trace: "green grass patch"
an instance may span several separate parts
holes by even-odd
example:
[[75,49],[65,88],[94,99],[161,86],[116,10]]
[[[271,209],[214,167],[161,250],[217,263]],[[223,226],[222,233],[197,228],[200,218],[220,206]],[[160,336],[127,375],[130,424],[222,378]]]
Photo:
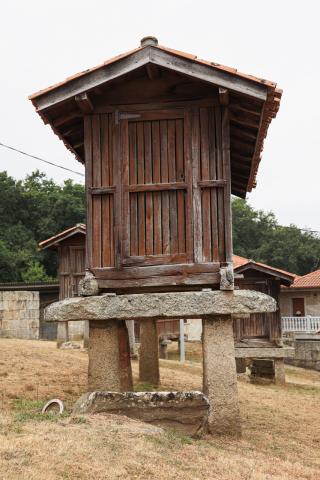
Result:
[[69,413],[65,412],[61,414],[57,414],[53,412],[50,412],[42,414],[41,411],[46,401],[40,400],[30,400],[22,398],[15,399],[14,406],[15,411],[14,418],[14,424],[21,424],[30,421],[39,421],[37,422],[47,421],[56,422],[63,418],[69,417]]

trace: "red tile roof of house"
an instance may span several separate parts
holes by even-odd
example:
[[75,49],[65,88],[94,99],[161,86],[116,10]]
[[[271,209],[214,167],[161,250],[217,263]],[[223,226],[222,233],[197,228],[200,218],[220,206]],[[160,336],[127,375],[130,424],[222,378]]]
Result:
[[320,269],[317,270],[303,276],[297,277],[295,279],[291,287],[289,288],[299,288],[303,289],[308,288],[320,288]]

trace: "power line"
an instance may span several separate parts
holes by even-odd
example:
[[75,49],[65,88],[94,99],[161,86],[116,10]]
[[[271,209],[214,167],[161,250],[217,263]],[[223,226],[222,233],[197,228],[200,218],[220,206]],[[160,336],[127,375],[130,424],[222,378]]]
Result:
[[73,170],[68,168],[54,163],[37,156],[28,153],[11,146],[5,144],[1,142],[0,141],[0,146],[11,150],[21,154],[37,160],[41,161],[45,163],[56,167],[70,172],[81,176],[84,176],[84,174]]

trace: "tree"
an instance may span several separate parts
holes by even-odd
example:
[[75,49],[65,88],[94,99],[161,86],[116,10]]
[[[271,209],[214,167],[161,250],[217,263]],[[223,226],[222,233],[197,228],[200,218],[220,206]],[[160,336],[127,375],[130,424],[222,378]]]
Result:
[[233,232],[234,252],[239,255],[249,258],[301,275],[303,275],[320,267],[320,239],[316,238],[311,232],[303,232],[294,225],[288,227],[280,226],[272,212],[264,212],[260,210],[255,210],[243,200],[237,198],[232,200],[233,224]]
[[8,176],[6,172],[0,172],[0,282],[31,281],[44,280],[51,277],[56,277],[57,271],[57,260],[55,252],[48,251],[40,252],[36,248],[39,242],[79,222],[85,222],[85,198],[83,185],[77,184],[70,180],[66,180],[62,186],[47,178],[45,174],[36,171],[20,182]]

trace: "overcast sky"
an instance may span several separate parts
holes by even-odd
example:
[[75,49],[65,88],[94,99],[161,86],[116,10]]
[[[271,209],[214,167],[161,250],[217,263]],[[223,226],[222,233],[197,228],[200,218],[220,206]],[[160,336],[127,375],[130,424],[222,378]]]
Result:
[[[202,58],[237,68],[241,71],[277,82],[284,91],[279,113],[270,127],[258,175],[258,186],[248,197],[250,204],[256,208],[273,211],[283,225],[294,224],[320,231],[320,194],[319,130],[320,124],[319,54],[320,42],[319,23],[320,9],[318,0],[288,0],[261,2],[254,0],[196,0],[162,0],[158,2],[142,0],[119,0],[115,2],[104,0],[56,0],[52,2],[44,0],[8,0],[1,3],[0,54],[1,78],[0,141],[80,172],[84,170],[49,128],[42,123],[27,96],[72,74],[97,64],[119,53],[135,48],[144,35],[155,35],[163,45],[193,53]],[[0,148],[0,170],[7,170],[14,178],[21,178],[38,168],[60,183],[68,177],[81,182],[83,178]]]

